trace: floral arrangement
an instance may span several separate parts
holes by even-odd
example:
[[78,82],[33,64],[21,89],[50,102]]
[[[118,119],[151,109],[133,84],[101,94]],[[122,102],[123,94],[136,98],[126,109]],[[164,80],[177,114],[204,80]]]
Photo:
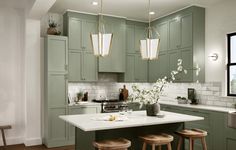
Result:
[[177,68],[177,70],[175,70],[171,71],[171,77],[169,78],[165,77],[161,79],[159,79],[153,84],[152,89],[140,89],[136,84],[132,85],[132,88],[133,92],[130,96],[131,101],[133,102],[137,102],[141,103],[141,107],[144,104],[152,104],[156,103],[162,94],[164,90],[164,89],[168,83],[172,83],[172,81],[176,80],[176,75],[182,72],[183,72],[186,74],[187,74],[187,70],[182,66],[182,59],[178,59]]

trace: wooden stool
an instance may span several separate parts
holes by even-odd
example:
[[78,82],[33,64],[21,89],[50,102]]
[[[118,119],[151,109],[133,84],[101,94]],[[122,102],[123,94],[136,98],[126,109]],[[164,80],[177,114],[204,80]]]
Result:
[[100,150],[126,150],[131,146],[131,142],[129,140],[122,138],[118,139],[108,140],[98,141],[100,142],[93,142],[93,145],[94,147],[99,149]]
[[4,130],[7,129],[11,129],[11,126],[9,125],[5,125],[7,126],[0,126],[0,131],[1,129],[2,136],[4,147],[6,146],[6,142]]
[[143,145],[142,150],[146,150],[146,145],[149,144],[152,146],[152,150],[155,150],[155,146],[158,145],[158,149],[161,150],[161,146],[163,145],[167,145],[167,149],[169,150],[173,149],[171,147],[171,143],[173,140],[174,139],[173,136],[166,134],[162,134],[158,135],[148,135],[139,137],[143,140]]
[[182,143],[184,138],[190,139],[189,140],[189,148],[190,146],[189,150],[193,150],[194,148],[194,140],[197,139],[201,139],[202,144],[203,148],[203,150],[207,150],[207,146],[206,144],[205,137],[207,136],[207,132],[199,129],[193,129],[189,130],[184,130],[176,132],[176,134],[180,136],[179,139],[178,146],[177,150],[180,150],[181,148]]

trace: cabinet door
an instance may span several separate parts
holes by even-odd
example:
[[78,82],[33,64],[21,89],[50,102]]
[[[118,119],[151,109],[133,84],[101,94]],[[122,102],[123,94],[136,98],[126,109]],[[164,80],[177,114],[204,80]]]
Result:
[[168,57],[167,52],[161,52],[160,51],[159,56],[157,60],[153,60],[149,62],[149,82],[155,82],[158,80],[156,79],[162,78],[166,76],[167,77],[169,76],[168,71],[168,65],[169,67],[168,61]]
[[48,74],[48,86],[47,84],[48,90],[48,95],[47,100],[48,98],[48,104],[50,108],[55,107],[64,107],[66,105],[67,101],[67,83],[66,75],[64,74]]
[[145,36],[146,32],[145,34],[146,27],[144,26],[137,26],[139,25],[135,26],[135,50],[136,52],[140,52],[140,40],[142,40],[146,38]]
[[171,50],[180,48],[181,42],[181,27],[180,18],[175,18],[171,20],[170,19],[169,26],[169,45]]
[[85,20],[83,23],[83,27],[84,35],[83,33],[84,50],[86,50],[88,52],[93,52],[93,49],[91,39],[91,34],[93,33],[97,33],[98,26],[97,21],[89,20]]
[[53,108],[49,110],[49,140],[52,141],[56,141],[58,142],[67,140],[67,127],[66,122],[59,118],[60,115],[66,115],[66,109],[64,108]]
[[[177,70],[177,67],[178,59],[181,59],[181,54],[179,50],[172,50],[174,51],[170,51],[168,52],[169,62],[169,66],[168,73],[170,76],[171,71],[176,70]],[[175,82],[176,80],[177,82],[181,80],[181,74],[178,74],[175,76],[176,78]]]
[[183,61],[183,67],[187,70],[187,74],[183,73],[182,72],[182,77],[181,81],[188,82],[194,81],[193,80],[193,56],[192,49],[185,49],[181,50],[181,57]]
[[69,81],[75,81],[73,82],[80,81],[82,80],[82,53],[84,52],[69,52],[69,75],[68,73],[69,78],[68,76]]
[[84,52],[83,57],[83,65],[82,69],[83,75],[82,80],[87,81],[97,81],[98,72],[97,71],[97,57],[93,55],[95,54],[92,53]]
[[50,36],[49,36],[45,39],[47,39],[46,44],[47,42],[47,49],[46,47],[47,52],[46,52],[48,56],[47,55],[48,65],[48,71],[59,72],[66,72],[68,61],[67,57],[68,57],[67,43],[67,39],[66,37]]
[[134,81],[135,75],[135,56],[134,54],[132,55],[127,55],[126,58],[127,58],[126,63],[126,68],[125,77],[125,81],[130,82]]
[[181,19],[181,47],[184,48],[192,46],[192,14],[188,14],[190,15],[182,16]]
[[138,54],[135,56],[135,81],[142,82],[146,82],[148,79],[148,61],[146,60],[142,60],[141,56]]
[[127,53],[135,53],[135,26],[133,25],[126,25],[126,47]]
[[163,22],[165,23],[161,23],[156,26],[157,30],[157,31],[160,35],[160,40],[161,38],[160,43],[159,50],[162,51],[168,50],[168,22]]
[[75,18],[69,18],[69,34],[68,32],[69,40],[69,50],[81,50],[79,51],[83,50],[83,29],[82,31],[83,21],[81,19]]

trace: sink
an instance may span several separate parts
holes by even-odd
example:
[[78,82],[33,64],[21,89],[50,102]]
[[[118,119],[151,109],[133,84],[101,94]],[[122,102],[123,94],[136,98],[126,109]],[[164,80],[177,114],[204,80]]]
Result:
[[228,127],[235,128],[236,128],[236,112],[232,112],[228,113]]

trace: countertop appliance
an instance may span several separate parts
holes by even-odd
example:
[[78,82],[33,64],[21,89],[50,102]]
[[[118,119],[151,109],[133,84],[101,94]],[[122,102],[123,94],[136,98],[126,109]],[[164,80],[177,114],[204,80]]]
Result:
[[101,113],[106,113],[117,112],[125,110],[127,110],[128,106],[126,102],[125,101],[121,101],[117,99],[109,99],[105,100],[91,100],[94,102],[101,103]]

